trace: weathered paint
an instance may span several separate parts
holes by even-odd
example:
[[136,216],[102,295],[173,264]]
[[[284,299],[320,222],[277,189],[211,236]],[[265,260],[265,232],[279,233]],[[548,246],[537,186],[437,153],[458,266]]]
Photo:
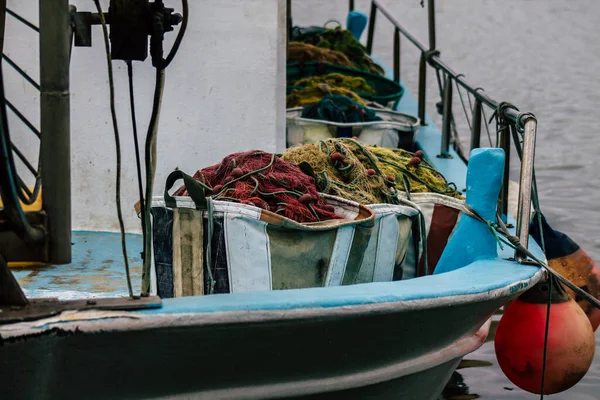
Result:
[[[123,296],[127,295],[127,288],[125,276],[120,234],[100,232],[74,232],[72,238],[73,263],[65,265],[49,265],[45,266],[10,269],[16,278],[28,297],[57,297],[63,299],[72,299],[90,297],[104,297]],[[142,263],[140,254],[142,246],[141,235],[126,234],[128,253],[134,292],[139,293],[141,281],[141,269]]]

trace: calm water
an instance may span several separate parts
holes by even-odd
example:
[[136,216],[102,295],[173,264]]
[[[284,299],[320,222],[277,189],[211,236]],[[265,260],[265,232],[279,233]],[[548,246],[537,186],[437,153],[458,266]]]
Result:
[[[600,159],[598,133],[598,108],[600,104],[600,80],[596,74],[600,65],[600,2],[593,0],[566,1],[562,0],[455,0],[437,2],[438,47],[444,60],[456,71],[463,72],[471,83],[483,87],[494,99],[509,101],[521,109],[535,112],[539,123],[536,166],[542,209],[553,227],[566,233],[581,245],[591,256],[600,261],[600,177],[596,166]],[[497,366],[492,343],[487,343],[467,359],[487,361],[491,366],[460,369],[471,394],[478,394],[482,399],[505,400],[523,400],[540,398],[517,389],[507,380]],[[294,5],[294,23],[303,25],[320,24],[332,18],[345,23],[347,0],[295,0]],[[426,10],[420,7],[420,0],[388,0],[387,4],[399,21],[423,42],[427,43]],[[600,345],[597,346],[593,367],[582,381],[569,391],[545,398],[557,400],[600,400]],[[375,39],[375,53],[391,66],[392,59],[393,27],[379,14]],[[418,55],[407,41],[402,41],[402,80],[416,94]],[[428,98],[438,100],[435,79],[429,71]],[[356,9],[369,13],[369,1],[356,0]],[[461,132],[463,143],[468,144],[468,131]],[[518,178],[518,170],[514,167],[511,177]],[[455,107],[461,107],[456,98]],[[430,108],[430,116],[436,111]],[[596,342],[600,344],[600,332]]]

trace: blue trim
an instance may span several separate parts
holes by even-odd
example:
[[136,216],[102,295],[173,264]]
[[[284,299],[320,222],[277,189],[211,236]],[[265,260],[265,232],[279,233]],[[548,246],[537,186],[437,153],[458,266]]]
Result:
[[202,313],[236,311],[285,310],[313,308],[326,308],[418,300],[464,295],[486,294],[493,290],[510,287],[510,293],[514,293],[527,287],[528,283],[521,283],[529,280],[540,270],[536,267],[520,265],[514,262],[502,260],[482,260],[451,272],[408,280],[389,282],[382,282],[323,288],[316,288],[230,294],[220,294],[205,296],[186,297],[163,300],[163,307],[159,309],[140,311],[146,314]]

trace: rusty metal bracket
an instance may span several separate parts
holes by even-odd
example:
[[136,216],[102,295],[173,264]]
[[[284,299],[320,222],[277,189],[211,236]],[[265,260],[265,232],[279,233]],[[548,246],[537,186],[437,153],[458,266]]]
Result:
[[128,297],[106,298],[60,301],[55,298],[48,298],[28,299],[30,304],[22,305],[3,306],[0,310],[0,324],[14,323],[41,319],[57,315],[65,311],[103,310],[122,311],[129,311],[160,308],[162,307],[162,302],[159,296],[149,296],[132,298]]

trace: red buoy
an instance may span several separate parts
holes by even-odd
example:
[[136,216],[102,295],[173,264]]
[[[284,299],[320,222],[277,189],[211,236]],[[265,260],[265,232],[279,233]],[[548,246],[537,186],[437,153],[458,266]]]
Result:
[[[502,370],[509,380],[522,389],[535,394],[541,393],[545,339],[546,321],[550,285],[548,281],[539,283],[510,303],[510,307],[506,307],[497,329],[495,337],[495,349],[498,362]],[[551,278],[553,282],[547,345],[547,353],[544,388],[544,394],[553,394],[569,389],[582,379],[591,365],[595,350],[595,336],[588,318],[581,308],[567,293],[555,279]]]

